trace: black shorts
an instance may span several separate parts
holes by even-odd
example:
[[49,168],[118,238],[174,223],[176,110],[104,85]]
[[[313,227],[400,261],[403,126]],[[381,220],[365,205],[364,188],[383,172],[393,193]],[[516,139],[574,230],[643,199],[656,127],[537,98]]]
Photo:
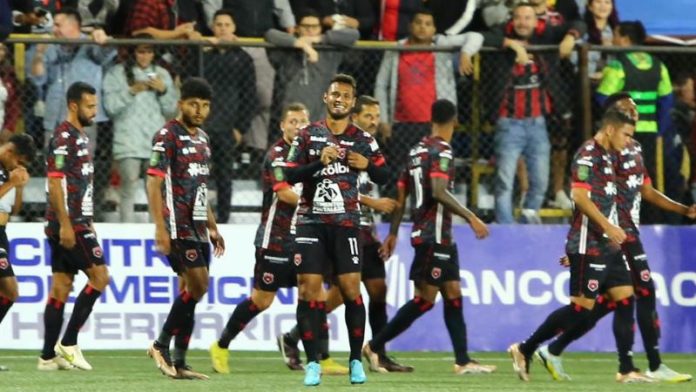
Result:
[[617,263],[624,264],[623,256],[621,252],[614,252],[616,253],[594,256],[579,254],[569,254],[570,266],[570,296],[583,297],[594,299],[600,294],[600,290],[606,287],[607,278],[610,270],[617,271]]
[[282,287],[293,287],[297,286],[297,275],[296,268],[293,262],[294,253],[288,252],[275,252],[264,248],[256,247],[255,257],[256,259],[254,270],[254,287],[259,290],[271,292],[275,292]]
[[75,233],[76,245],[71,249],[67,249],[61,246],[59,236],[49,236],[48,241],[51,251],[51,260],[52,272],[59,273],[77,274],[79,270],[83,271],[95,265],[104,265],[105,261],[103,255],[103,251],[97,240],[96,234],[88,229],[80,232]]
[[362,247],[363,256],[362,275],[361,277],[363,281],[373,279],[386,279],[386,273],[385,264],[379,254],[380,243],[375,242],[370,244],[369,244]]
[[650,291],[654,291],[654,283],[652,279],[651,272],[646,255],[641,242],[638,238],[636,241],[628,242],[622,244],[622,250],[625,256],[631,271],[632,280],[636,293],[642,293],[646,290]]
[[409,279],[415,282],[425,282],[428,284],[439,287],[444,283],[450,281],[459,281],[460,279],[458,252],[456,244],[452,245],[446,245],[431,243],[425,243],[414,247],[415,251],[414,259],[410,271]]
[[633,286],[633,281],[630,267],[622,251],[620,253],[621,257],[616,257],[608,266],[608,270],[606,279],[602,289],[604,291],[617,287],[626,286]]
[[190,268],[203,267],[208,269],[210,262],[210,243],[179,239],[171,239],[170,254],[166,256],[172,269],[178,276]]
[[297,225],[295,241],[296,249],[293,261],[297,268],[297,274],[303,274],[340,275],[350,273],[360,273],[362,268],[361,247],[359,241],[359,232],[358,228],[329,225]]
[[9,248],[9,242],[6,233],[6,226],[0,226],[0,278],[9,277],[14,277],[15,275],[10,261]]

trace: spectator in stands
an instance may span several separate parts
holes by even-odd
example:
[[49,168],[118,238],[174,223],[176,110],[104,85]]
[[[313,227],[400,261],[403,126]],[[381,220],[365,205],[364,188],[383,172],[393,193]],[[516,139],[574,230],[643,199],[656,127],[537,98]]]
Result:
[[321,23],[324,29],[337,29],[347,27],[355,29],[360,32],[360,38],[364,40],[368,40],[372,38],[376,19],[375,14],[375,9],[371,0],[295,0],[292,2],[294,9],[301,11],[307,9],[315,9],[319,14],[321,19]]
[[[104,106],[113,123],[113,158],[117,165],[121,180],[119,191],[119,207],[121,222],[135,222],[134,205],[136,191],[139,180],[145,171],[152,151],[151,142],[153,136],[167,120],[173,118],[177,112],[178,93],[167,70],[155,64],[155,51],[152,45],[142,44],[130,48],[129,56],[124,63],[112,67],[105,75],[103,88]],[[151,38],[153,37],[140,35],[134,38]]]
[[[409,149],[430,132],[431,106],[437,99],[446,99],[456,104],[455,72],[451,53],[441,52],[405,52],[387,51],[384,55],[378,73],[374,95],[380,103],[381,118],[383,122],[380,126],[384,139],[389,139],[386,146],[387,161],[394,165],[393,176],[390,186],[395,186],[399,171],[406,161]],[[398,42],[404,46],[415,45],[448,46],[461,47],[460,58],[460,73],[472,73],[471,56],[477,53],[481,46],[483,39],[480,33],[469,33],[451,36],[436,34],[433,15],[429,10],[421,9],[414,15],[410,25],[410,36]]]
[[[210,83],[213,89],[211,105],[213,109],[204,127],[210,138],[210,146],[212,150],[212,169],[211,176],[216,186],[217,192],[216,223],[228,223],[232,196],[232,183],[234,164],[237,157],[236,150],[242,141],[242,136],[250,130],[252,117],[257,113],[256,79],[254,65],[251,56],[239,47],[221,47],[211,49],[204,53],[204,62],[203,75]],[[235,31],[236,27],[235,18],[231,10],[217,10],[214,16],[212,29],[215,37],[220,43],[236,41]]]
[[[583,40],[593,45],[611,46],[613,39],[613,31],[619,22],[618,13],[615,7],[613,0],[589,0],[587,4],[584,20],[587,27],[587,33]],[[588,71],[591,79],[598,82],[601,78],[603,69],[605,65],[605,57],[601,52],[591,51],[588,55]]]
[[118,10],[119,6],[120,0],[71,0],[64,3],[76,3],[76,6],[82,18],[82,31],[88,33],[95,29],[103,29],[111,34],[109,23],[108,23]]
[[689,187],[691,191],[692,202],[696,202],[696,92],[694,82],[694,78],[688,74],[680,74],[674,78],[674,86],[675,104],[671,112],[671,117],[673,126],[677,135],[679,135],[682,143],[687,150],[690,164],[689,169],[690,174]]
[[486,45],[506,47],[514,51],[505,57],[506,65],[495,67],[505,74],[491,76],[492,85],[491,91],[502,93],[502,98],[499,102],[495,141],[496,160],[497,164],[495,197],[496,205],[496,218],[499,223],[514,223],[512,204],[513,187],[518,158],[523,155],[528,172],[529,189],[522,205],[522,223],[540,223],[538,212],[542,205],[548,185],[549,175],[550,144],[545,117],[552,112],[548,80],[550,60],[542,54],[529,55],[525,49],[526,44],[559,44],[559,52],[562,57],[569,55],[577,39],[584,31],[584,25],[579,23],[557,25],[550,23],[539,24],[536,11],[530,3],[521,3],[514,8],[512,24],[503,29],[484,34]]
[[[191,1],[181,0],[134,0],[126,23],[125,34],[130,36],[141,34],[147,34],[152,36],[156,39],[185,39],[198,40],[202,37],[199,31],[195,29],[200,15],[196,12],[195,3]],[[171,12],[175,8],[178,12]]]
[[397,41],[408,37],[410,32],[410,24],[415,14],[423,8],[423,0],[377,0],[380,12],[377,27],[377,39],[387,41]]
[[0,102],[0,131],[0,144],[5,143],[14,133],[17,122],[20,116],[21,106],[21,102],[19,92],[20,85],[15,73],[8,49],[4,44],[0,43]]
[[240,37],[263,37],[268,30],[275,27],[274,18],[278,20],[279,27],[290,33],[293,33],[296,21],[290,5],[289,0],[208,0],[205,2],[209,3],[208,10],[214,10],[225,9],[229,10],[235,15],[236,23],[236,34]]
[[[65,101],[65,93],[70,85],[78,81],[86,82],[95,87],[100,105],[95,120],[95,124],[84,129],[90,140],[88,148],[95,158],[95,173],[99,173],[95,178],[95,212],[101,212],[101,194],[106,185],[107,176],[103,174],[108,172],[111,162],[110,156],[111,152],[109,122],[102,106],[102,78],[104,69],[111,64],[116,54],[115,48],[97,45],[45,44],[37,44],[28,55],[30,66],[29,78],[43,93],[43,101],[47,102],[43,118],[44,143],[48,143],[50,136],[56,126],[65,119],[67,105]],[[80,31],[81,23],[80,14],[73,8],[64,8],[53,15],[54,25],[53,33],[56,38],[85,39],[90,37]],[[91,34],[91,39],[96,43],[104,43],[108,38],[104,30],[96,29]]]
[[325,44],[340,47],[350,47],[359,39],[359,32],[353,28],[346,28],[328,31],[322,35],[320,16],[316,11],[308,9],[300,16],[296,36],[274,29],[269,30],[266,34],[266,40],[279,47],[301,49],[297,51],[274,51],[269,53],[269,57],[277,72],[276,90],[280,101],[279,107],[284,107],[288,104],[294,102],[301,102],[307,107],[311,117],[311,121],[316,121],[321,118],[325,104],[322,97],[343,58],[343,51],[325,51],[317,52],[312,45]]
[[[609,95],[622,91],[628,92],[637,104],[640,118],[637,123],[634,138],[641,144],[646,167],[655,184],[659,184],[662,178],[667,179],[664,172],[657,173],[658,136],[663,138],[665,150],[659,153],[667,152],[665,163],[665,170],[673,170],[670,153],[674,147],[669,110],[673,107],[673,94],[669,73],[664,64],[654,56],[644,52],[617,53],[615,60],[610,61],[603,71],[603,75],[596,94],[597,101],[602,104]],[[643,44],[647,36],[643,24],[638,21],[623,21],[615,28],[613,39],[615,46],[626,47]],[[641,222],[651,224],[663,221],[663,211],[646,204],[641,210]],[[674,199],[679,190],[665,188],[665,194]]]

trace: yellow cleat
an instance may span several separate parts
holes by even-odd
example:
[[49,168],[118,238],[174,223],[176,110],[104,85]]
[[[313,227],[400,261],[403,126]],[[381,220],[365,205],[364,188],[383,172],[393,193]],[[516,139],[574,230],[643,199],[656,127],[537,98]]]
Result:
[[229,350],[225,348],[220,348],[218,345],[217,340],[210,345],[209,351],[213,369],[216,372],[222,374],[230,374],[229,362]]
[[321,360],[320,363],[322,373],[326,375],[348,375],[349,371],[348,367],[340,365],[331,358],[326,358],[328,359]]

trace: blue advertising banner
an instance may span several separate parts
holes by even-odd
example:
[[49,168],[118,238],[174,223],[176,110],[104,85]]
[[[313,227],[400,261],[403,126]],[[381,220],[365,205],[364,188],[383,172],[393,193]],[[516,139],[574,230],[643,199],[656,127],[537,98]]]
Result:
[[[565,238],[568,228],[564,225],[490,225],[491,237],[477,241],[468,226],[456,226],[453,231],[459,248],[462,291],[470,351],[503,351],[512,343],[526,338],[545,318],[550,312],[569,302],[568,295],[569,272],[557,263],[564,250]],[[696,227],[682,227],[646,226],[641,229],[643,241],[657,288],[657,300],[662,329],[661,349],[666,352],[696,352]],[[406,332],[391,343],[390,349],[412,351],[424,350],[451,351],[451,345],[443,319],[442,303],[439,298],[435,307],[420,319]],[[387,264],[389,292],[390,316],[403,304],[412,297],[412,285],[407,281],[413,253],[410,243],[410,227],[404,224],[400,231],[396,253]],[[615,351],[615,345],[611,327],[612,315],[608,315],[591,333],[582,338],[582,344],[571,345],[570,349],[586,351]],[[640,333],[636,332],[635,351],[643,351]],[[386,226],[380,226],[381,239],[387,231]]]

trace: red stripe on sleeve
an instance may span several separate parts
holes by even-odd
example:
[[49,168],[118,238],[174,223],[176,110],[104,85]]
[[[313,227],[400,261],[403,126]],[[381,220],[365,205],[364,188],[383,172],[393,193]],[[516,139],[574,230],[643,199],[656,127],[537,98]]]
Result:
[[272,189],[275,192],[282,189],[289,188],[290,186],[290,184],[289,183],[284,181],[285,182],[280,182],[275,184]]
[[433,177],[436,178],[443,178],[447,180],[449,179],[449,178],[448,174],[438,172],[434,172],[430,174],[431,178]]
[[52,178],[64,178],[65,176],[65,174],[61,172],[48,172],[47,175],[47,177]]
[[149,168],[146,173],[149,175],[151,175],[161,177],[166,177],[166,173],[160,170],[153,168]]
[[590,185],[586,183],[577,182],[573,182],[571,185],[571,188],[579,188],[584,189],[591,190],[591,185]]

